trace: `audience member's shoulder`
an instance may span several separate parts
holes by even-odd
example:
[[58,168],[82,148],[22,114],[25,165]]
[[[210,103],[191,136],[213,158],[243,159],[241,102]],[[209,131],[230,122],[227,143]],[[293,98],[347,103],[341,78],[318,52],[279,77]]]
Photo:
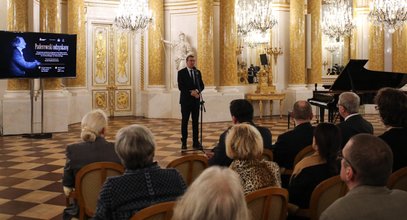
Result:
[[394,197],[404,201],[407,202],[407,192],[402,190],[396,189],[392,189],[394,190],[390,190],[390,195]]

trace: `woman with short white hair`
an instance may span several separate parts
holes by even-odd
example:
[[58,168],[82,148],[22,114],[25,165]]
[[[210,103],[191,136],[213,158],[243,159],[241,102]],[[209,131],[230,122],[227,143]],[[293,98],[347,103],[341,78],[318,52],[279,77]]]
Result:
[[205,170],[190,186],[185,194],[179,200],[174,210],[173,220],[225,220],[249,220],[249,213],[242,188],[240,182],[239,176],[233,171],[227,168],[222,168],[217,166],[213,166]]

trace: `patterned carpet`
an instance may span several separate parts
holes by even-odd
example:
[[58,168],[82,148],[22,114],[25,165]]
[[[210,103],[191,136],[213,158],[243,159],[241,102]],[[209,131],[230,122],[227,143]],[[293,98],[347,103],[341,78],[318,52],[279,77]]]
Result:
[[[80,124],[69,125],[69,133],[54,133],[52,139],[29,139],[18,136],[6,136],[0,137],[0,219],[63,219],[61,214],[65,204],[65,198],[62,192],[61,178],[65,161],[65,148],[67,144],[79,142]],[[155,157],[159,164],[164,167],[171,161],[181,156],[180,147],[180,120],[170,119],[148,119],[132,117],[117,117],[110,120],[106,139],[113,141],[115,133],[120,128],[132,124],[141,124],[150,128],[155,135],[157,146]],[[221,122],[219,123],[203,123],[203,148],[212,148],[221,134],[232,122]],[[287,118],[266,117],[254,120],[258,124],[267,127],[271,130],[274,142],[279,134],[287,131]],[[368,115],[364,116],[374,125],[376,135],[383,133],[384,127],[377,115]],[[191,148],[190,139],[187,146]]]

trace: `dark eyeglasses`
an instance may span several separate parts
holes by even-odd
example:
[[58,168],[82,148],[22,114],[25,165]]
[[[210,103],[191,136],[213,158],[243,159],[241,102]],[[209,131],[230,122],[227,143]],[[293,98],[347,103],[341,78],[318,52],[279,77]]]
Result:
[[341,151],[339,151],[337,157],[337,159],[338,161],[343,159],[346,163],[350,166],[354,173],[356,173],[356,169],[355,171],[354,167],[350,161],[351,160],[349,160],[343,156],[343,155]]

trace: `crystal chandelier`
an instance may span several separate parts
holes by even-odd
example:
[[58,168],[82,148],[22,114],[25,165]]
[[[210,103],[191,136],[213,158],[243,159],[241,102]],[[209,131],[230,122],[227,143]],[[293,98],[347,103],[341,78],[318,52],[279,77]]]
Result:
[[355,27],[355,25],[353,21],[353,17],[352,8],[350,5],[348,0],[331,0],[326,6],[325,10],[323,12],[323,18],[321,26],[322,32],[330,38],[336,39],[340,39],[342,37],[351,35],[352,31]]
[[381,28],[386,28],[390,33],[394,33],[397,29],[405,24],[407,20],[407,0],[373,0],[370,5],[369,19],[372,23],[372,24]]
[[274,27],[277,23],[277,21],[273,14],[272,4],[272,0],[237,0],[236,4],[235,9],[236,14],[235,15],[237,26],[237,31],[239,35],[245,37],[251,32],[259,32],[262,34],[266,34],[266,32]]
[[116,27],[124,30],[137,32],[140,31],[144,31],[149,25],[152,21],[152,12],[148,8],[148,0],[121,0],[119,6],[117,14],[114,21]]

